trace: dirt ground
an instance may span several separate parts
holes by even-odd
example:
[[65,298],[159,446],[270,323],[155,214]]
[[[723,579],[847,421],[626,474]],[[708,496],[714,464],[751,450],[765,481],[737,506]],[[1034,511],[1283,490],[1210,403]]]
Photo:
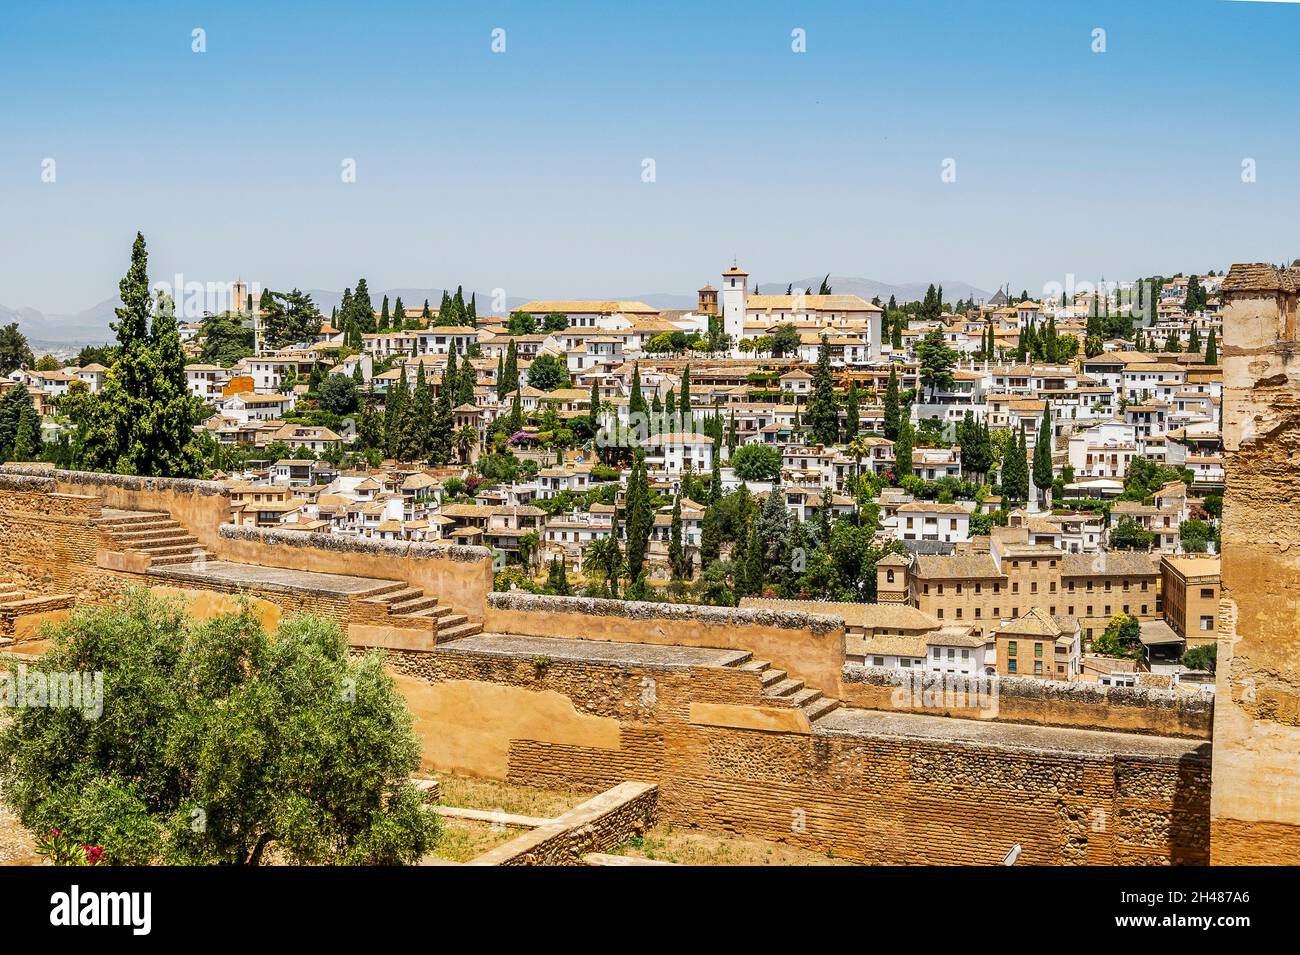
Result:
[[40,865],[44,860],[35,852],[35,844],[31,835],[18,821],[9,809],[0,804],[0,865]]
[[634,856],[692,866],[804,866],[851,865],[848,860],[838,859],[784,844],[727,833],[693,829],[676,829],[670,825],[660,825],[650,830],[642,838],[630,840],[614,850],[612,854]]
[[[779,843],[716,832],[661,825],[613,850],[614,854],[634,856],[686,865],[738,866],[743,865],[846,865],[850,862]],[[547,790],[484,780],[444,776],[440,778],[443,805],[486,810],[499,810],[512,815],[552,818],[591,797],[592,793]],[[443,819],[443,837],[431,856],[453,862],[466,862],[525,831],[471,820]],[[0,865],[41,865],[44,860],[36,853],[34,840],[8,809],[0,805]],[[266,861],[274,865],[278,860],[271,858]]]
[[596,793],[542,789],[489,780],[440,775],[441,796],[439,804],[464,808],[486,810],[498,810],[507,814],[546,818],[559,816],[569,809],[592,797]]

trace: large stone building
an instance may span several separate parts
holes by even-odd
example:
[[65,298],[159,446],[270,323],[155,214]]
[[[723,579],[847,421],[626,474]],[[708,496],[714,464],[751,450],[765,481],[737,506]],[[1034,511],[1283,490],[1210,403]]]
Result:
[[1124,612],[1142,621],[1160,617],[1159,572],[1149,555],[1135,552],[1113,551],[1090,554],[1071,554],[1048,544],[1032,543],[1028,526],[994,528],[991,537],[974,539],[968,551],[946,555],[919,554],[884,558],[877,566],[877,594],[881,603],[903,603],[917,608],[944,623],[969,625],[984,635],[1038,607],[1051,616],[1068,616],[1078,620],[1084,639],[1100,633],[1114,614]]

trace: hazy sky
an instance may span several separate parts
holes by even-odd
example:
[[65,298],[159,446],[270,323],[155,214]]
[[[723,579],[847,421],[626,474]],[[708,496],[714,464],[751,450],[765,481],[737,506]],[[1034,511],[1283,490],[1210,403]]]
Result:
[[[1300,256],[1300,125],[1297,121],[1300,4],[1200,0],[851,3],[847,4],[687,3],[170,3],[63,3],[7,5],[0,30],[0,304],[75,312],[115,293],[137,228],[151,245],[151,276],[224,281],[239,275],[272,287],[341,288],[364,274],[372,288],[457,285],[530,296],[583,297],[693,291],[736,258],[762,282],[831,272],[897,282],[949,279],[1033,289],[1066,276],[1118,278]],[[206,53],[191,52],[193,29],[206,30]],[[806,53],[791,52],[793,29],[806,30]],[[356,183],[341,182],[342,161],[356,160]],[[506,52],[492,53],[492,29],[505,29]],[[1257,182],[1242,183],[1244,158],[1256,160]],[[1106,53],[1092,52],[1094,28],[1105,29]],[[55,160],[56,182],[41,182],[43,160]],[[955,159],[956,181],[940,180],[946,158]],[[641,181],[645,158],[655,160],[655,182]]]

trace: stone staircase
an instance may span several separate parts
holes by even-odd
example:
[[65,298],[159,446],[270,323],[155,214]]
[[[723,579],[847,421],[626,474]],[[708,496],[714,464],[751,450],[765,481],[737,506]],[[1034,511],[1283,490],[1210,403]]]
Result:
[[787,672],[773,667],[769,661],[748,659],[737,664],[738,669],[760,673],[765,701],[771,705],[801,708],[811,724],[841,706],[839,700],[824,696],[821,690],[806,687],[802,680],[790,678]]
[[23,590],[12,578],[0,574],[0,647],[6,647],[15,643],[12,635],[15,621],[29,615],[34,615],[38,617],[51,611],[71,608],[76,601],[72,594],[36,594]]
[[364,597],[365,602],[383,604],[394,622],[432,628],[437,645],[481,632],[482,625],[470,622],[467,615],[456,613],[453,607],[439,604],[438,598],[426,594],[423,590],[403,584],[395,584]]
[[0,576],[0,607],[18,602],[26,599],[27,595],[24,591],[20,590],[15,582],[10,578],[4,576]]
[[122,550],[142,554],[149,558],[150,566],[171,566],[205,561],[209,558],[206,550],[192,534],[165,512],[112,511],[105,509],[102,516],[92,523],[103,531],[114,545]]

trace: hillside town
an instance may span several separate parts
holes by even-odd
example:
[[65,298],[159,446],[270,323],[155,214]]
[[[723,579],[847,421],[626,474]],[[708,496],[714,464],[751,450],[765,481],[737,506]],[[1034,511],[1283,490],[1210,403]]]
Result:
[[[446,292],[439,303],[373,302],[363,278],[327,316],[301,291],[252,293],[241,280],[232,284],[231,309],[176,326],[204,471],[230,487],[233,524],[372,539],[481,545],[495,553],[497,589],[732,606],[779,606],[841,613],[850,627],[844,659],[868,666],[1127,685],[1188,683],[1211,692],[1219,580],[1218,545],[1223,483],[1220,273],[1155,277],[1051,297],[1001,289],[987,301],[947,301],[935,285],[920,302],[869,301],[822,286],[760,295],[735,263],[686,310],[661,310],[633,300],[531,300],[501,315],[479,314],[476,296]],[[87,446],[84,404],[104,387],[114,349],[86,347],[72,364],[20,354],[0,379],[0,461],[43,459],[74,467]],[[155,558],[189,561],[185,545],[160,541]]]

